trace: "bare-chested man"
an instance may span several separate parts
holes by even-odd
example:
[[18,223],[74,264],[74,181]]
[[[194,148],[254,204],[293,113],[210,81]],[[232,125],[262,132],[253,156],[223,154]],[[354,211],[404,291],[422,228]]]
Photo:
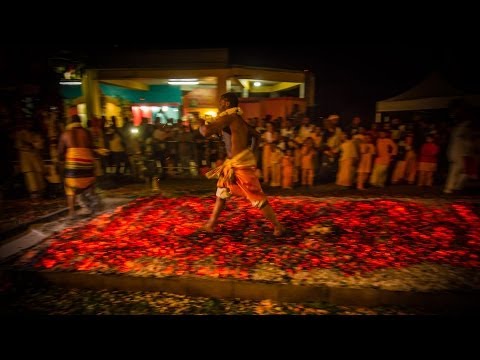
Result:
[[238,97],[233,93],[225,93],[220,97],[219,116],[212,121],[200,126],[199,132],[206,137],[224,130],[224,138],[228,157],[222,166],[213,170],[206,175],[210,178],[218,177],[216,197],[216,202],[210,218],[203,228],[208,232],[213,232],[219,216],[225,205],[226,199],[234,195],[245,197],[251,202],[253,206],[261,210],[266,218],[271,221],[274,227],[274,236],[282,235],[284,229],[277,219],[275,213],[262,189],[259,181],[255,174],[256,166],[256,160],[250,145],[255,130],[247,124],[241,115],[241,111],[238,107]]
[[94,186],[95,182],[94,161],[94,145],[90,133],[81,126],[79,115],[73,115],[72,120],[60,138],[58,150],[59,160],[64,162],[63,173],[65,190],[69,212],[68,213],[69,217],[74,218],[75,196],[81,193],[82,197],[78,202],[85,212],[83,214],[91,213],[98,209],[100,205],[100,201],[95,192]]

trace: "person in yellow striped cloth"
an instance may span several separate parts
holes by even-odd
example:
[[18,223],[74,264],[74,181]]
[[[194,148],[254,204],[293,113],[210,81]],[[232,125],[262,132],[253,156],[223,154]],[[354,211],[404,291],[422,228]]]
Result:
[[63,169],[64,185],[69,212],[68,211],[69,218],[74,218],[75,214],[75,201],[76,195],[80,195],[78,202],[82,208],[77,215],[85,215],[90,214],[99,209],[100,204],[100,200],[95,193],[95,184],[94,147],[92,138],[90,132],[86,129],[82,127],[79,115],[73,115],[70,123],[60,137],[58,149],[59,160],[64,162]]
[[[221,96],[219,109],[220,113],[215,119],[200,126],[199,131],[205,138],[223,130],[223,136],[228,138],[225,144],[231,144],[231,148],[226,148],[228,157],[222,165],[205,174],[209,178],[218,178],[216,195],[217,199],[212,214],[202,229],[208,232],[213,232],[217,223],[219,216],[225,205],[226,200],[233,195],[241,196],[247,198],[253,206],[261,210],[266,218],[274,225],[274,236],[280,236],[284,232],[284,228],[277,219],[276,215],[261,187],[260,183],[256,175],[256,160],[252,148],[259,139],[254,129],[242,118],[237,96],[233,93],[226,93]],[[251,139],[254,143],[252,147],[250,143]]]

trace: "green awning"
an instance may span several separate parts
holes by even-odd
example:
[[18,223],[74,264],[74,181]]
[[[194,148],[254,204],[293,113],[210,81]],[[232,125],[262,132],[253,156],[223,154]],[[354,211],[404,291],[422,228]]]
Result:
[[115,97],[125,99],[133,103],[181,103],[181,95],[182,97],[180,86],[162,85],[151,85],[149,91],[136,90],[107,84],[100,84],[100,89],[105,96]]

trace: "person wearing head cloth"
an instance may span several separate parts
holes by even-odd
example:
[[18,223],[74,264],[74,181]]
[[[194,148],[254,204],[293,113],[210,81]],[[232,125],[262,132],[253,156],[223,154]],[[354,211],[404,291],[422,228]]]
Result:
[[258,142],[259,137],[255,130],[243,119],[241,110],[238,106],[238,99],[236,94],[230,92],[222,95],[220,99],[219,114],[216,118],[201,125],[199,131],[205,138],[221,131],[228,134],[227,151],[228,157],[221,166],[214,169],[205,175],[209,178],[218,178],[217,184],[216,201],[212,214],[203,229],[208,232],[213,232],[217,224],[218,218],[225,205],[226,200],[233,195],[245,197],[250,201],[253,207],[260,209],[266,218],[273,224],[274,236],[279,236],[284,232],[284,228],[278,220],[275,213],[262,189],[256,174],[256,161],[252,147]]

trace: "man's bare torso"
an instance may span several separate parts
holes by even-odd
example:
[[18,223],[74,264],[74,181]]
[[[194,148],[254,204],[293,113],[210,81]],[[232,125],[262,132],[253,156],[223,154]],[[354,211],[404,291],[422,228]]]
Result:
[[205,136],[209,136],[219,132],[225,127],[229,127],[231,131],[231,156],[233,157],[238,154],[247,149],[249,141],[249,133],[248,126],[241,116],[234,114],[229,114],[221,117],[215,121],[205,126],[204,132]]
[[93,149],[93,143],[90,135],[88,131],[82,128],[75,128],[68,130],[63,133],[60,138],[58,151],[60,155],[63,155],[68,148],[88,148]]

